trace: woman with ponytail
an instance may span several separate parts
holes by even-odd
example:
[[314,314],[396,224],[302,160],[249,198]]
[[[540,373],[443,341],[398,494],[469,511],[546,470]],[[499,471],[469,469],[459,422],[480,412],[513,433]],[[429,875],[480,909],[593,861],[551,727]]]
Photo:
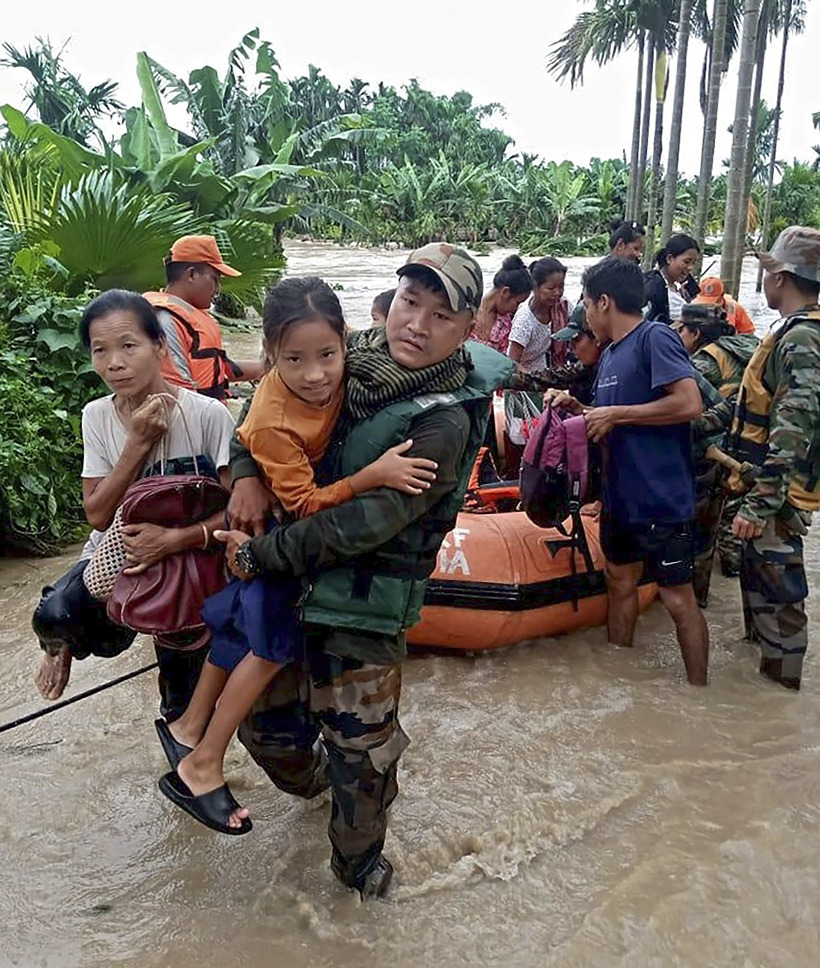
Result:
[[615,219],[610,224],[610,230],[609,245],[610,255],[630,260],[640,264],[643,257],[645,237],[645,228],[634,220],[625,220]]
[[505,355],[507,351],[513,315],[533,290],[533,280],[519,255],[510,255],[504,259],[501,267],[493,279],[493,287],[483,298],[477,316],[472,338],[490,346]]

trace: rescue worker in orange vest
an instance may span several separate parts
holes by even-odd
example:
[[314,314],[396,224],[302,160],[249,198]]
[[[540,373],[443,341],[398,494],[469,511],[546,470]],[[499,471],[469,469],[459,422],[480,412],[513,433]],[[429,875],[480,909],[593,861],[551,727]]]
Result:
[[259,361],[232,362],[225,351],[218,322],[208,311],[219,290],[221,276],[239,277],[241,272],[224,263],[214,236],[185,236],[176,241],[164,261],[167,284],[162,292],[147,292],[143,295],[154,307],[166,336],[168,349],[161,368],[164,379],[172,383],[224,401],[230,395],[229,382],[260,379],[263,374],[263,364]]
[[731,297],[726,294],[723,283],[719,277],[708,277],[700,281],[700,291],[691,302],[695,304],[704,304],[718,307],[726,312],[728,321],[738,334],[755,334],[755,329],[752,321],[744,307]]

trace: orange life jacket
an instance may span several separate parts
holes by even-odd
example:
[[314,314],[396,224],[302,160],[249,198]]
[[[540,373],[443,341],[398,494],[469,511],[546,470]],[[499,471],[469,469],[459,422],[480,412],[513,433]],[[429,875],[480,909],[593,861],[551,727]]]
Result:
[[229,387],[230,379],[242,373],[229,358],[224,350],[220,327],[211,313],[196,308],[180,298],[166,292],[147,292],[143,295],[155,309],[167,311],[173,319],[177,330],[179,347],[185,356],[191,378],[179,371],[171,351],[166,354],[161,366],[162,377],[169,382],[221,400],[231,396]]
[[724,301],[725,303],[724,307],[727,313],[728,321],[735,329],[740,334],[754,334],[755,331],[754,326],[748,314],[742,306],[730,297],[726,296]]

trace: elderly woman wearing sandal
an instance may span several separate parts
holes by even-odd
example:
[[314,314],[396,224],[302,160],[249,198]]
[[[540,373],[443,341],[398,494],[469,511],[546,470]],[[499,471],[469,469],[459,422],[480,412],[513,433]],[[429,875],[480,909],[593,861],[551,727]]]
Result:
[[[83,504],[93,531],[76,566],[51,589],[46,589],[34,617],[34,628],[46,653],[34,680],[45,698],[58,699],[68,682],[72,659],[94,654],[110,655],[127,648],[134,635],[107,622],[105,608],[89,592],[83,578],[131,483],[151,473],[187,474],[204,473],[225,483],[233,421],[226,408],[215,400],[163,381],[160,368],[167,351],[164,333],[150,304],[136,293],[112,289],[96,298],[87,308],[80,325],[80,338],[90,352],[93,367],[113,393],[89,403],[83,410]],[[221,521],[215,519],[170,529],[145,523],[121,528],[128,569],[140,570],[171,554],[206,545]],[[182,713],[196,682],[206,648],[184,651],[194,643],[182,641],[182,652],[157,643],[163,714],[172,719]]]

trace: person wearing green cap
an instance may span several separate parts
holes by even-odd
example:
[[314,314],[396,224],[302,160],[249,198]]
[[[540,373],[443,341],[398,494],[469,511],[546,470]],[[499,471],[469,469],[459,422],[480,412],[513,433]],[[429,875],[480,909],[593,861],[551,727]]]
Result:
[[762,340],[744,373],[727,441],[731,454],[760,470],[750,488],[748,475],[731,474],[728,483],[734,493],[744,495],[733,523],[733,533],[744,542],[740,576],[748,636],[760,642],[762,650],[760,673],[788,688],[799,690],[808,640],[805,600],[808,590],[804,566],[803,541],[814,512],[820,509],[820,398],[817,391],[820,355],[820,230],[792,225],[780,234],[770,252],[757,256],[766,271],[764,290],[769,307],[781,313],[781,322]]
[[382,855],[389,807],[397,793],[397,761],[408,742],[398,715],[405,630],[416,622],[441,543],[456,521],[476,453],[483,439],[493,391],[511,379],[514,363],[492,349],[476,342],[464,348],[482,297],[482,271],[464,249],[436,242],[415,251],[398,271],[399,283],[384,326],[351,333],[347,345],[347,426],[316,473],[329,481],[348,474],[393,445],[412,439],[409,456],[429,458],[437,465],[435,482],[416,496],[380,488],[355,496],[344,504],[265,532],[264,509],[268,499],[249,454],[236,447],[232,464],[233,488],[228,561],[240,578],[249,571],[304,579],[303,616],[307,661],[287,667],[273,681],[239,731],[240,739],[277,787],[307,799],[330,787],[333,801],[329,831],[332,848],[331,867],[342,883],[367,897],[385,894],[393,867]]
[[569,344],[575,357],[573,361],[545,370],[541,375],[550,381],[553,388],[567,392],[580,403],[586,406],[591,405],[600,357],[606,347],[607,343],[599,339],[587,324],[584,305],[581,301],[574,308],[570,315],[568,325],[554,334],[552,339]]
[[[714,304],[693,302],[683,307],[681,320],[673,325],[678,330],[695,369],[724,400],[735,401],[744,371],[760,341],[752,334],[738,333],[729,321],[727,311]],[[714,555],[717,550],[722,573],[726,577],[737,577],[740,571],[741,543],[732,533],[732,522],[739,505],[737,497],[727,500],[717,465],[701,456],[696,484],[696,530],[704,539],[701,552],[696,553],[694,579],[695,594],[701,607],[707,607]],[[710,403],[704,398],[704,410],[708,409]]]

